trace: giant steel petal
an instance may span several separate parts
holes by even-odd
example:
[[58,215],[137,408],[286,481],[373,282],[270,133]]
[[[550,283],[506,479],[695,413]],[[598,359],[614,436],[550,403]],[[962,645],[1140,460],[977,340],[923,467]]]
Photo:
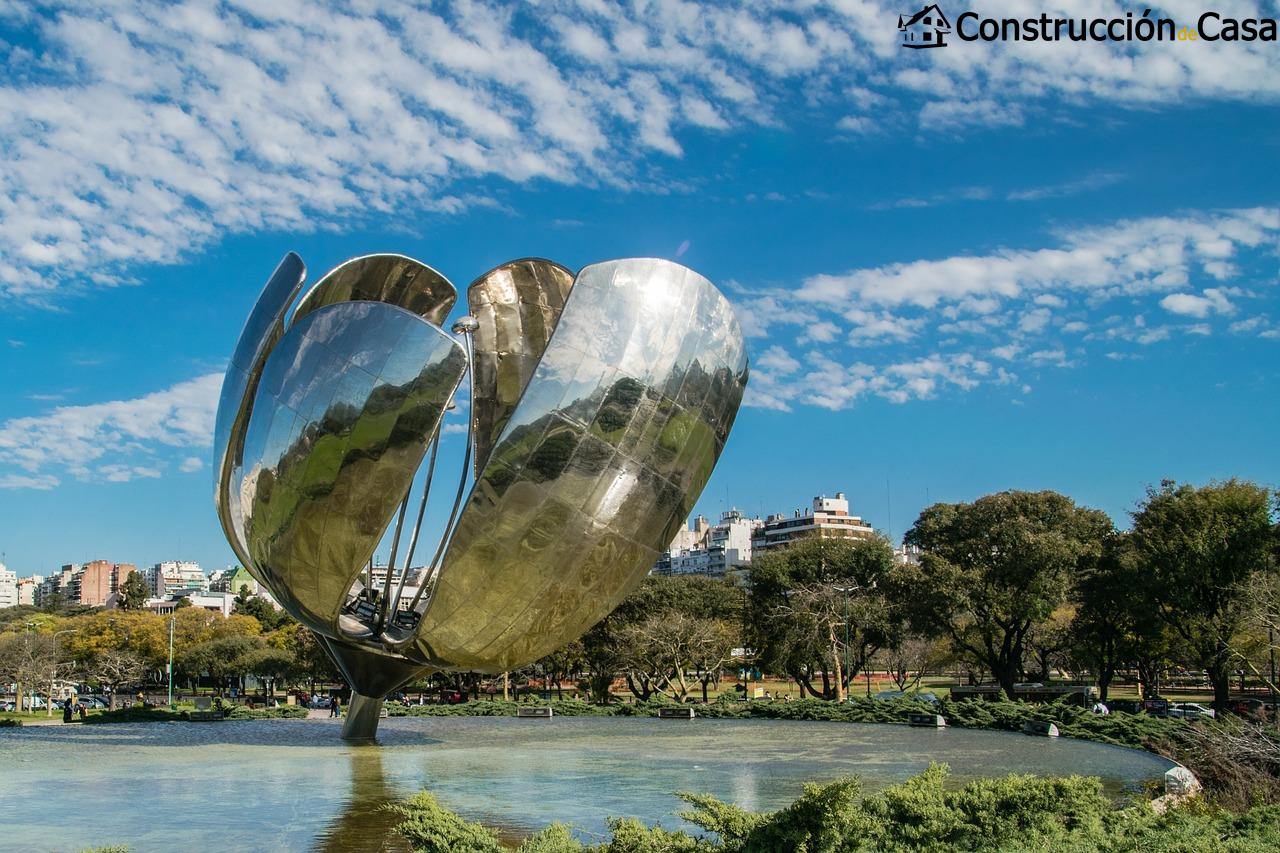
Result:
[[213,467],[216,509],[226,537],[243,564],[248,567],[247,548],[238,491],[226,488],[230,471],[238,461],[251,409],[250,405],[264,361],[282,333],[285,315],[305,280],[305,265],[297,254],[289,252],[284,257],[264,287],[243,328],[224,378],[215,424]]
[[296,318],[267,358],[254,399],[241,461],[231,470],[230,489],[240,494],[244,509],[248,564],[288,610],[309,628],[340,640],[358,632],[339,621],[347,592],[376,547],[411,484],[440,419],[466,370],[466,354],[456,341],[415,314],[393,305],[358,301],[324,305]]
[[474,469],[477,475],[483,470],[496,441],[529,382],[555,328],[573,283],[573,273],[561,265],[543,259],[522,259],[502,264],[481,276],[469,286],[467,292],[469,311],[478,321],[474,336],[471,403],[475,452]]
[[373,301],[398,306],[436,325],[442,325],[457,300],[456,290],[445,277],[427,265],[403,255],[382,253],[358,257],[345,262],[329,272],[312,287],[299,302],[293,319],[294,323],[322,306],[351,301]]
[[405,653],[432,666],[498,672],[532,661],[571,640],[606,615],[640,582],[694,504],[716,462],[745,385],[748,367],[740,329],[729,303],[708,280],[679,265],[656,259],[632,259],[591,265],[580,271],[541,359],[496,440],[470,494],[415,635],[400,646]]

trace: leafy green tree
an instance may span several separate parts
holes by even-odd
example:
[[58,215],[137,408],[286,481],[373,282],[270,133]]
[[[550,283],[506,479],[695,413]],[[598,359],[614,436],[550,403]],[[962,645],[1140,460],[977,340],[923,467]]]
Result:
[[1012,699],[1027,650],[1027,638],[1032,626],[1048,619],[1067,599],[1073,578],[1090,569],[1101,554],[1102,543],[1113,527],[1104,512],[1077,506],[1070,498],[1050,491],[1036,492],[1009,491],[982,497],[972,503],[938,504],[925,508],[904,540],[923,549],[922,562],[901,575],[900,599],[908,603],[912,620],[918,628],[949,637],[956,651],[989,671]]
[[1234,479],[1202,487],[1165,480],[1158,489],[1151,489],[1133,516],[1132,542],[1151,593],[1159,605],[1159,616],[1185,644],[1188,653],[1205,671],[1214,690],[1214,707],[1221,712],[1227,704],[1234,661],[1233,640],[1244,627],[1253,597],[1275,570],[1274,553],[1276,538],[1271,515],[1271,491],[1249,482]]
[[245,674],[254,676],[266,686],[268,696],[275,696],[277,681],[288,681],[297,675],[298,668],[296,659],[285,650],[267,645],[262,645],[251,649],[242,655],[232,665]]
[[758,662],[769,671],[785,672],[806,691],[823,699],[843,699],[851,682],[880,648],[894,644],[903,625],[901,602],[891,593],[901,587],[894,579],[898,569],[890,543],[881,537],[862,539],[802,539],[783,548],[767,551],[754,558],[750,571],[752,622]]
[[1075,657],[1087,666],[1093,674],[1103,701],[1107,699],[1110,685],[1119,671],[1130,664],[1137,667],[1145,696],[1153,695],[1169,652],[1166,628],[1159,616],[1156,604],[1150,595],[1144,571],[1136,557],[1130,535],[1116,532],[1104,541],[1100,561],[1077,581],[1073,595],[1077,608],[1071,627],[1071,643]]
[[24,689],[29,695],[37,695],[41,684],[50,685],[58,667],[64,659],[63,650],[55,635],[36,630],[28,630],[0,636],[0,682],[16,684],[16,707],[20,712],[23,708]]
[[[676,612],[699,620],[715,620],[731,625],[741,625],[743,592],[729,580],[702,576],[667,576],[651,575],[607,617],[588,631],[581,639],[582,666],[588,673],[585,682],[593,701],[602,704],[608,702],[610,685],[620,675],[626,679],[633,694],[642,700],[650,698],[665,682],[665,676],[675,674],[669,666],[657,664],[660,656],[652,654],[640,626]],[[699,668],[699,679],[714,680],[718,675]],[[701,663],[708,664],[707,655],[701,655]]]
[[120,590],[121,596],[119,603],[120,609],[128,611],[139,611],[145,608],[145,604],[150,595],[150,590],[141,572],[131,570]]
[[273,631],[292,619],[285,613],[277,609],[265,599],[251,594],[248,585],[242,585],[234,601],[232,613],[240,615],[249,616],[257,620],[265,631]]

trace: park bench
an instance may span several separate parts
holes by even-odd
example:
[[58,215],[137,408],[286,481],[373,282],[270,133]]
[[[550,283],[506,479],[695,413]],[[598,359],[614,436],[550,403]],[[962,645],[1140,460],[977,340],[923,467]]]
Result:
[[680,707],[678,708],[662,708],[658,709],[658,717],[662,719],[695,719],[695,709],[691,707]]
[[554,716],[553,708],[546,706],[519,706],[516,711],[517,718],[550,718]]
[[212,703],[210,697],[197,697],[194,699],[195,709],[187,715],[191,721],[221,721],[224,717],[221,711],[212,708]]

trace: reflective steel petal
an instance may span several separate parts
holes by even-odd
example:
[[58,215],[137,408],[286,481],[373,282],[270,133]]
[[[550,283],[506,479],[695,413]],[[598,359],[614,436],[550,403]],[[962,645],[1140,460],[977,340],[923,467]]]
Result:
[[456,301],[457,295],[453,285],[441,274],[414,259],[395,254],[373,254],[352,259],[333,269],[314,285],[299,302],[293,322],[324,306],[349,301],[372,301],[398,306],[436,325],[442,325]]
[[535,659],[579,635],[613,609],[642,578],[691,510],[718,457],[747,379],[747,363],[740,330],[729,303],[709,281],[684,267],[663,260],[635,259],[591,265],[578,275],[541,360],[497,438],[471,492],[416,635],[400,646],[412,657],[438,667],[500,672]]
[[347,592],[371,556],[410,485],[439,422],[467,367],[463,350],[450,336],[404,309],[375,302],[342,302],[317,308],[296,320],[267,357],[254,401],[242,459],[230,472],[230,488],[242,496],[249,563],[285,607],[311,629],[336,638],[368,634],[367,628],[340,614]]
[[239,455],[250,413],[250,402],[256,390],[259,372],[269,352],[281,335],[285,316],[305,278],[305,265],[297,254],[288,252],[266,284],[245,324],[224,378],[215,424],[214,450],[215,504],[226,538],[243,564],[250,568],[238,493],[227,488],[231,468],[239,462]]
[[472,412],[475,453],[474,466],[477,475],[482,471],[496,441],[530,380],[557,323],[573,283],[573,274],[567,269],[550,261],[538,259],[523,259],[503,264],[483,275],[470,285],[467,292],[469,311],[479,322],[474,337],[472,373]]

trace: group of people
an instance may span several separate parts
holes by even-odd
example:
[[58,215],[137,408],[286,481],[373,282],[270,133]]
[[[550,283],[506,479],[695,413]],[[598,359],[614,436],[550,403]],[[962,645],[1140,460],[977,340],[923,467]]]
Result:
[[82,702],[75,701],[73,698],[68,698],[63,701],[62,711],[64,724],[73,722],[74,714],[78,714],[81,721],[85,721],[87,714],[87,706]]

